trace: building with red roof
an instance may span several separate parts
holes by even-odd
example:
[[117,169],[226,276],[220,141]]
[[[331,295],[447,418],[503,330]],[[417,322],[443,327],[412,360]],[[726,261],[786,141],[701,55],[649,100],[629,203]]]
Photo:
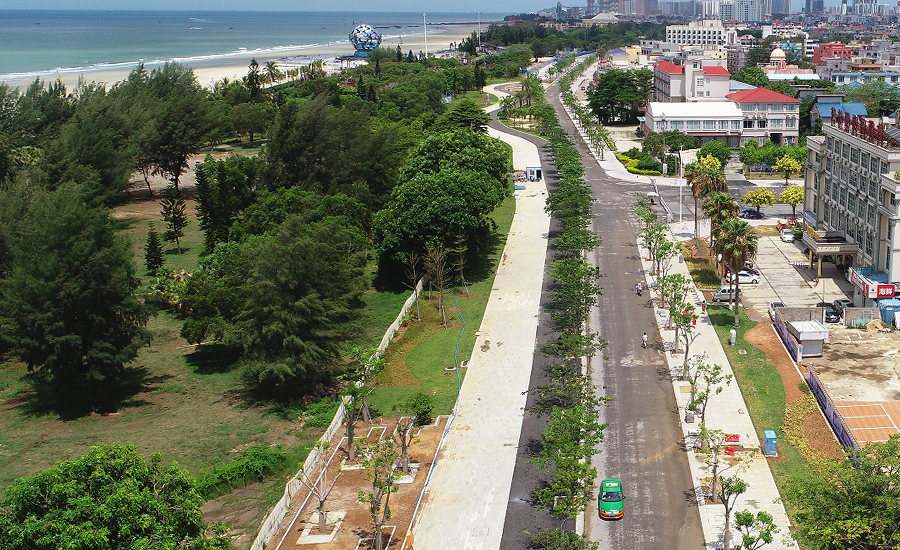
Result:
[[756,88],[728,94],[727,98],[739,105],[744,117],[741,138],[741,146],[754,139],[761,145],[768,141],[780,144],[794,145],[798,143],[799,133],[799,110],[800,100],[766,88]]
[[655,98],[657,102],[670,103],[721,100],[729,93],[729,86],[730,74],[724,66],[725,60],[704,58],[700,59],[686,59],[677,64],[664,60],[658,61],[654,67],[654,78]]

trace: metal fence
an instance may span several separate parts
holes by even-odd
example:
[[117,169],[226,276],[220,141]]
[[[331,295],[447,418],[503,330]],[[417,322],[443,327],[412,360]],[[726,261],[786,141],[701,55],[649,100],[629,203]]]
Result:
[[788,330],[786,324],[776,308],[774,319],[774,325],[777,332],[781,338],[789,352],[793,360],[798,364],[800,364],[802,360],[803,347]]
[[853,435],[842,416],[837,409],[816,375],[814,370],[811,366],[807,366],[807,381],[821,408],[825,416],[842,445],[855,448],[860,448],[859,444]]

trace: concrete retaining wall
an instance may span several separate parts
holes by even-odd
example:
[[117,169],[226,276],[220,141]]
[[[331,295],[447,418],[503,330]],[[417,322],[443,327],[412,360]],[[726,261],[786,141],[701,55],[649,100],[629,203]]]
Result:
[[[286,484],[284,495],[276,504],[262,524],[256,538],[251,546],[251,550],[263,550],[272,538],[278,533],[282,520],[288,513],[293,496],[303,487],[297,478],[299,471]],[[395,320],[387,329],[378,348],[376,354],[381,355],[390,343],[402,323],[403,319],[422,290],[424,279],[420,279],[415,290],[404,304]],[[346,399],[338,408],[330,425],[319,441],[329,442],[343,425],[346,412]],[[317,464],[319,449],[313,449],[308,456],[303,465],[302,470],[310,471]]]

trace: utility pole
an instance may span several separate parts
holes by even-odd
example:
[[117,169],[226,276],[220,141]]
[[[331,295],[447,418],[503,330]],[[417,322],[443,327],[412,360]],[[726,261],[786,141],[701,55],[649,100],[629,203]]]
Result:
[[423,21],[424,37],[425,57],[427,60],[428,54],[427,31],[426,15],[427,14],[423,12]]
[[[682,190],[682,186],[680,181],[678,181],[679,193],[679,223],[683,223],[683,209]],[[679,165],[680,179],[684,179],[684,174],[683,157],[682,159],[683,151],[683,144],[682,144],[679,151]]]
[[479,51],[480,51],[482,46],[481,39],[481,25],[480,12],[478,12],[478,43]]

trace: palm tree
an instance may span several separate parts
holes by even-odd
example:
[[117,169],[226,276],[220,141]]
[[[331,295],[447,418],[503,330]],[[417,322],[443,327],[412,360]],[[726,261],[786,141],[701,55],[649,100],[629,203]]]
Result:
[[515,103],[515,99],[511,96],[504,96],[500,101],[500,114],[501,118],[510,118],[512,109],[513,109]]
[[712,254],[713,244],[713,239],[718,237],[717,232],[723,221],[727,219],[736,217],[739,211],[739,208],[735,200],[729,193],[722,191],[713,191],[707,195],[703,205],[703,214],[710,219],[711,223],[710,248],[710,254]]
[[700,214],[698,205],[700,197],[715,191],[728,191],[728,185],[723,173],[707,159],[713,159],[717,165],[718,161],[709,155],[699,162],[690,164],[685,167],[685,177],[691,189],[695,204],[694,210],[695,214],[695,238],[699,238],[699,222]]
[[735,288],[732,297],[734,304],[735,319],[734,326],[739,328],[739,313],[738,296],[740,291],[737,274],[747,261],[755,256],[758,250],[758,239],[754,229],[746,222],[737,218],[730,218],[723,221],[720,227],[720,237],[716,243],[717,250],[729,264],[731,268],[731,276],[734,280]]
[[268,79],[273,85],[277,83],[281,78],[281,73],[274,61],[266,61],[265,72]]

